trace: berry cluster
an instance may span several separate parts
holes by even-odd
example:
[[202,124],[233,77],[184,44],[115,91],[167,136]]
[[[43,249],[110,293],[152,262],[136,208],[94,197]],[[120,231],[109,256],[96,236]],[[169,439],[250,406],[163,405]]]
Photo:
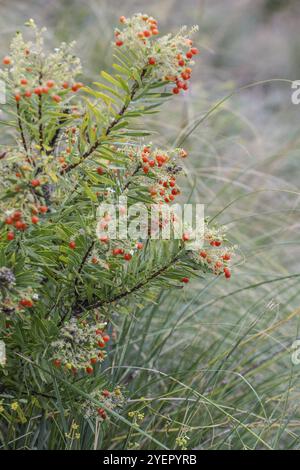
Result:
[[102,422],[108,419],[107,410],[113,410],[121,407],[124,405],[125,399],[120,387],[118,386],[112,390],[104,389],[100,391],[93,392],[91,395],[94,399],[102,403],[105,407],[105,409],[101,407],[97,407],[93,402],[89,401],[85,401],[82,405],[82,409],[86,418],[96,418]]
[[51,343],[53,350],[53,365],[58,368],[63,368],[70,371],[75,374],[80,370],[84,371],[88,374],[93,374],[94,370],[94,365],[104,360],[106,354],[104,350],[106,344],[110,339],[109,335],[104,333],[105,323],[97,324],[91,324],[84,320],[79,320],[72,318],[69,322],[65,323],[63,327],[60,331],[59,339]]
[[202,268],[206,272],[210,272],[216,275],[224,275],[227,280],[231,277],[230,264],[234,251],[234,247],[228,246],[226,238],[226,227],[210,226],[207,220],[206,223],[204,233],[204,246],[197,252],[194,251],[189,254]]
[[[149,195],[154,202],[163,202],[168,203],[173,202],[176,197],[181,193],[177,183],[177,176],[182,172],[182,168],[180,165],[180,160],[187,157],[187,153],[184,149],[178,148],[171,151],[166,151],[162,149],[153,148],[149,145],[144,147],[132,149],[127,148],[122,150],[128,154],[132,162],[132,168],[140,168],[140,172],[136,172],[137,177],[139,175],[138,182],[145,185],[148,189]],[[130,176],[130,168],[125,176]]]
[[151,77],[161,81],[166,81],[173,84],[172,93],[177,94],[188,89],[188,82],[191,77],[194,56],[199,53],[198,49],[194,47],[193,42],[188,36],[198,30],[195,26],[189,33],[184,26],[176,35],[166,35],[160,38],[156,38],[159,33],[157,20],[144,14],[137,14],[130,18],[120,17],[120,22],[124,28],[115,30],[115,45],[119,47],[125,47],[133,51],[138,57],[141,68],[147,65],[151,68],[150,73]]
[[23,231],[27,230],[30,224],[35,225],[39,223],[39,218],[36,214],[45,214],[48,210],[47,206],[42,205],[40,206],[31,206],[31,214],[29,216],[27,208],[25,213],[18,210],[6,211],[6,217],[4,223],[9,227],[9,231],[7,233],[7,240],[10,241],[15,238],[15,231]]

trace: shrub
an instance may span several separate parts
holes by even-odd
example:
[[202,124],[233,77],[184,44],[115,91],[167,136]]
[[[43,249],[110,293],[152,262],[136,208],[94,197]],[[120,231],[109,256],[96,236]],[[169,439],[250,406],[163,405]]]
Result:
[[[168,240],[131,238],[119,239],[110,236],[111,215],[107,211],[99,218],[98,207],[104,203],[117,206],[119,216],[137,203],[143,203],[149,217],[153,203],[162,207],[170,205],[180,193],[180,174],[184,174],[181,161],[188,156],[184,149],[160,149],[147,140],[152,132],[141,128],[143,116],[156,113],[162,103],[188,89],[194,58],[199,52],[188,37],[196,28],[189,32],[183,27],[178,34],[160,37],[156,19],[139,14],[129,19],[120,17],[121,27],[115,31],[115,54],[114,75],[102,71],[103,81],[89,86],[77,81],[81,70],[80,60],[72,53],[72,45],[63,44],[51,53],[44,52],[44,30],[39,30],[31,19],[27,24],[34,36],[33,41],[26,41],[19,32],[12,41],[10,53],[3,60],[1,78],[5,81],[8,93],[5,119],[1,124],[6,129],[1,150],[1,199],[0,280],[1,306],[0,329],[2,352],[0,394],[1,430],[0,439],[4,447],[23,447],[27,441],[23,435],[39,435],[39,425],[46,431],[42,443],[32,440],[31,447],[50,448],[52,428],[59,424],[65,433],[56,435],[55,448],[80,446],[80,430],[76,424],[78,416],[93,430],[111,418],[130,424],[121,414],[126,394],[118,385],[109,383],[109,376],[101,371],[101,363],[106,360],[108,347],[113,352],[115,340],[112,319],[113,314],[130,315],[134,306],[139,307],[154,302],[160,289],[183,288],[193,276],[220,275],[229,278],[232,247],[226,245],[226,232],[209,220],[205,221],[203,247],[195,245],[195,234],[190,226],[185,226],[181,238],[172,237]],[[156,220],[157,230],[169,223],[175,228],[177,217],[171,210],[166,220],[161,216]],[[124,195],[127,199],[127,209],[118,203]]]

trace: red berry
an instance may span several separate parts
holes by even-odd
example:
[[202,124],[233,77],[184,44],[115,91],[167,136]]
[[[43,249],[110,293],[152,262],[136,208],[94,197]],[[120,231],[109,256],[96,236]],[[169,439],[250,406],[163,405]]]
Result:
[[105,346],[105,342],[104,341],[100,341],[97,343],[100,348],[104,348]]
[[78,82],[79,83],[74,83],[72,86],[72,90],[73,92],[77,92],[83,85],[82,83]]
[[45,213],[48,211],[48,207],[46,206],[40,206],[39,209],[40,212],[44,214]]
[[69,87],[69,83],[68,82],[64,82],[62,85],[62,86],[64,89],[68,89]]
[[28,82],[26,78],[22,78],[20,81],[21,85],[27,85]]
[[46,84],[48,88],[52,88],[55,84],[56,83],[52,80],[48,80]]
[[87,368],[86,366],[86,371],[88,374],[92,374],[93,372],[93,368],[89,366]]
[[16,95],[15,93],[15,101],[18,102],[21,100],[21,96],[18,92]]
[[55,359],[53,362],[53,365],[56,367],[60,367],[61,365],[61,361],[59,359]]
[[143,31],[143,33],[144,37],[148,37],[147,38],[151,36],[151,32],[148,30],[147,30]]
[[103,338],[102,338],[105,343],[109,341],[110,340],[110,336],[108,335],[104,335]]
[[69,246],[71,249],[75,249],[76,248],[76,244],[75,241],[71,241],[69,242]]
[[146,175],[149,171],[149,167],[148,166],[144,166],[143,169],[143,171]]
[[182,237],[183,242],[184,241],[188,241],[189,239],[190,238],[188,233],[184,233]]
[[229,269],[230,268],[225,267],[224,270],[225,277],[228,279],[231,277],[231,273]]
[[3,59],[3,61],[2,61],[4,65],[8,65],[11,64],[11,58],[9,56],[5,56]]
[[22,230],[23,226],[23,222],[19,220],[17,220],[14,225],[16,226],[14,227],[18,230]]
[[206,258],[207,257],[207,253],[204,251],[202,251],[201,250],[200,255],[202,258]]
[[31,220],[33,224],[37,224],[39,222],[39,218],[36,216],[32,216]]
[[192,47],[190,51],[193,55],[197,55],[199,52],[199,50],[197,48],[193,47],[193,49]]
[[136,248],[140,250],[143,249],[143,243],[139,242],[136,244]]
[[120,23],[123,23],[123,25],[126,21],[126,17],[122,15],[122,17],[121,15],[119,19]]
[[191,51],[189,51],[186,53],[186,57],[189,59],[190,59],[194,56],[193,55]]
[[183,89],[184,85],[185,84],[181,81],[179,81],[177,82],[177,86],[179,89]]
[[7,236],[7,240],[10,241],[12,241],[15,237],[14,232],[8,232]]
[[33,187],[37,187],[40,186],[40,180],[36,179],[33,179],[31,182],[31,184]]
[[225,253],[223,256],[223,260],[229,261],[231,259],[231,255],[229,253]]
[[102,395],[107,398],[108,397],[110,396],[110,392],[109,391],[105,389],[105,390],[102,391]]
[[98,167],[97,169],[97,173],[100,175],[103,175],[104,173],[104,169],[102,167]]
[[90,359],[91,364],[96,364],[97,362],[97,358],[93,357]]
[[180,66],[184,66],[185,65],[185,61],[182,59],[181,58],[178,62],[179,67]]
[[153,28],[153,30],[151,27],[152,33],[154,35],[158,35],[159,34],[159,30],[157,28]]
[[33,302],[29,299],[21,299],[19,303],[20,303],[21,306],[25,307],[29,307],[29,308],[33,306]]
[[181,280],[181,282],[186,283],[190,282],[189,281],[189,278],[185,277],[184,276]]
[[57,103],[61,102],[62,98],[58,95],[53,95],[52,97],[53,101],[55,101]]
[[180,90],[178,87],[176,87],[172,89],[173,94],[179,94]]
[[14,224],[13,223],[13,218],[11,217],[7,217],[5,220],[5,224],[10,225]]
[[130,253],[126,253],[124,256],[124,260],[129,261],[131,260],[132,256]]
[[99,408],[97,411],[97,412],[100,416],[101,418],[105,420],[107,417],[107,415],[104,409],[103,408]]
[[118,39],[115,43],[117,47],[118,46],[119,47],[123,45],[123,41],[119,40]]
[[34,89],[34,93],[39,96],[41,95],[43,91],[42,92],[42,87],[37,87]]
[[103,236],[102,235],[99,239],[100,241],[104,243],[108,243],[109,239],[107,235]]
[[155,65],[156,63],[156,61],[154,57],[150,57],[148,61],[149,65]]
[[24,94],[26,96],[24,97],[30,98],[32,96],[32,92],[30,90],[26,90]]

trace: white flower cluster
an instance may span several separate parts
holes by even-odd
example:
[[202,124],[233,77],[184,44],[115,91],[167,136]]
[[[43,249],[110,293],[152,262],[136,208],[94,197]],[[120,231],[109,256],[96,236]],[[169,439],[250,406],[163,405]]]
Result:
[[59,367],[63,367],[75,373],[82,368],[88,373],[93,373],[93,365],[104,360],[106,353],[102,350],[109,339],[108,335],[103,334],[103,330],[106,325],[105,323],[91,324],[84,320],[79,320],[72,318],[69,322],[65,323],[63,327],[60,331],[59,339],[51,343],[53,354],[52,358],[54,366]]

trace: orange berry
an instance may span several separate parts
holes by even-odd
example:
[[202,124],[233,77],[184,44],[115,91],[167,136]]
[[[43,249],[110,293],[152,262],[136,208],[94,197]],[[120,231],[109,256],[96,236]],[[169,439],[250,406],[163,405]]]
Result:
[[15,237],[14,232],[8,232],[7,236],[7,240],[10,241],[12,241]]
[[52,97],[53,101],[57,102],[55,103],[60,103],[62,99],[59,95],[53,95]]
[[36,187],[40,186],[40,180],[36,179],[32,179],[34,180],[31,180],[31,186]]
[[39,218],[36,216],[32,216],[31,220],[33,224],[37,224],[39,222]]

